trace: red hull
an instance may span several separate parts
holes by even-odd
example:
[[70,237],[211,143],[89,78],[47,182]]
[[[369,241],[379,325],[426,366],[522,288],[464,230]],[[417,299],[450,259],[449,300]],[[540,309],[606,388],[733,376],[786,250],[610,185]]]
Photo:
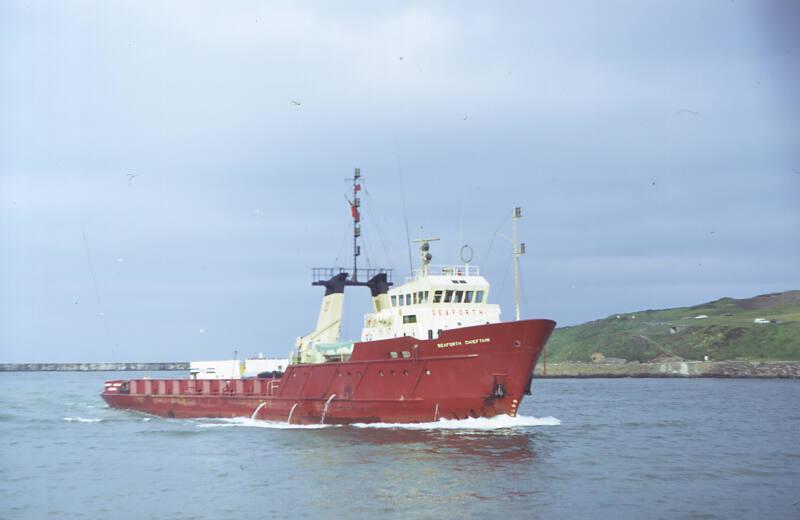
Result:
[[490,417],[501,414],[515,415],[523,396],[528,389],[535,364],[555,325],[552,320],[526,320],[506,323],[490,324],[445,331],[435,340],[425,340],[406,337],[356,344],[349,361],[318,364],[290,365],[280,379],[208,380],[151,380],[109,381],[101,397],[112,407],[136,410],[166,417],[192,418],[199,417],[253,417],[264,420],[287,421],[298,424],[379,422],[398,423],[434,421],[443,418]]

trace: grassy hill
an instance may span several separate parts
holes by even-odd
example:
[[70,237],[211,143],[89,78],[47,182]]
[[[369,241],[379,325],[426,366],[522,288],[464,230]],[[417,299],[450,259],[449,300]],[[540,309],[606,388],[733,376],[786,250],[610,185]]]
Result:
[[[592,353],[599,352],[606,356],[641,362],[651,361],[659,357],[677,356],[687,360],[703,360],[705,355],[716,361],[740,359],[753,360],[800,360],[800,291],[789,291],[742,299],[725,298],[692,307],[645,311],[615,315],[576,326],[557,328],[547,345],[547,362],[589,362]],[[770,320],[770,323],[754,323],[756,319]]]

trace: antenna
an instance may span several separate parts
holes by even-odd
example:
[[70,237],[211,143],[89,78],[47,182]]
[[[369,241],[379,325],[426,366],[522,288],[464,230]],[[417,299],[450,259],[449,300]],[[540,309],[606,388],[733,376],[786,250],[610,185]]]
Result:
[[429,242],[441,240],[437,237],[432,237],[430,238],[421,238],[411,241],[414,243],[421,243],[420,248],[422,268],[422,276],[428,276],[428,267],[433,256],[429,253],[430,246]]

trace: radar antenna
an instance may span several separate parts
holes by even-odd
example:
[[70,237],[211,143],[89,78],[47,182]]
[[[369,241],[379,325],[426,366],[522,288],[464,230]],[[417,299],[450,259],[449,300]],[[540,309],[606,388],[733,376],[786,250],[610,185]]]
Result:
[[441,240],[437,237],[431,237],[429,238],[421,238],[411,241],[414,243],[420,243],[420,249],[422,269],[422,276],[428,276],[428,268],[433,256],[429,253],[430,247],[430,242],[437,241]]

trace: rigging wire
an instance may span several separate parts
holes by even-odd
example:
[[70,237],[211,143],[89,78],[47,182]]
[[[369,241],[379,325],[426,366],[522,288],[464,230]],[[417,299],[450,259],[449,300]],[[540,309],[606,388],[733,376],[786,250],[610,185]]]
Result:
[[84,248],[85,253],[96,299],[97,305],[99,309],[98,315],[102,318],[103,328],[105,335],[105,339],[113,345],[111,349],[112,359],[116,359],[116,344],[110,341],[111,335],[108,322],[105,318],[104,305],[95,273],[87,236],[85,230],[85,226],[81,223],[81,230]]
[[486,264],[494,242],[500,229],[506,224],[510,217],[506,216],[500,221],[500,223],[497,227],[493,233],[482,264],[480,265],[489,265]]
[[365,195],[364,200],[365,204],[364,206],[369,220],[375,228],[378,239],[386,258],[388,267],[393,269],[391,258],[383,238],[383,233],[381,232],[379,220],[376,214],[372,210],[372,197],[369,192],[365,187],[361,187]]
[[103,306],[93,266],[93,264],[88,244],[88,240],[86,234],[85,229],[83,224],[81,224],[81,229],[83,241],[84,248],[88,263],[89,270],[92,281],[98,307],[102,313]]
[[370,246],[365,233],[364,235],[363,231],[360,237],[364,246],[364,255],[366,259],[367,268],[368,268],[372,267],[372,263],[369,254]]
[[511,269],[513,263],[513,259],[512,257],[512,262],[511,264],[507,264],[506,268],[504,271],[503,279],[502,279],[499,293],[500,297],[498,300],[502,300],[502,298],[504,294],[505,283],[508,277],[508,274]]
[[338,266],[341,256],[347,242],[348,235],[351,230],[350,226],[350,222],[346,222],[344,229],[344,233],[341,240],[335,259],[334,263],[334,267]]
[[406,207],[405,192],[404,188],[403,175],[400,171],[401,194],[403,207],[405,226],[407,242],[408,251],[409,267],[409,276],[413,276],[414,271],[412,257],[411,244],[408,221],[408,216]]
[[461,247],[463,243],[462,240],[463,220],[464,218],[464,200],[462,197],[460,212],[459,224],[458,233],[458,241],[457,243],[458,247]]

